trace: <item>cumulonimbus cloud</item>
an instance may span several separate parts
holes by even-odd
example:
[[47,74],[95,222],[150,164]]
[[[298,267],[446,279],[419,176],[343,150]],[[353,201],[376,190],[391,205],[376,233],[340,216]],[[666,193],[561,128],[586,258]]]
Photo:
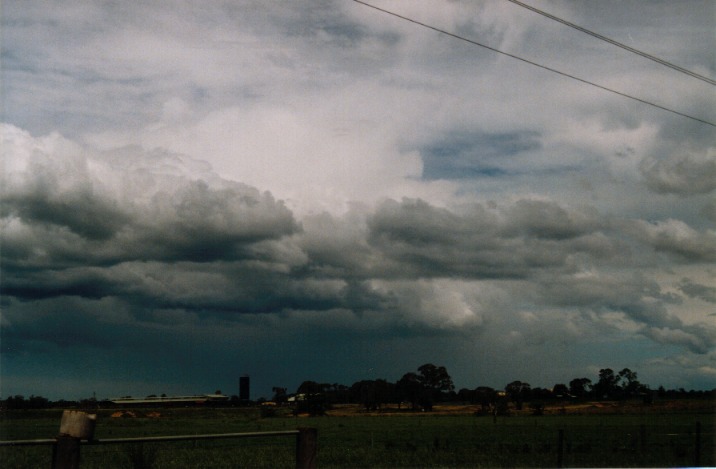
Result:
[[[2,173],[2,241],[5,353],[73,346],[70,336],[90,347],[126,347],[122,334],[132,334],[131,346],[142,348],[142,339],[172,332],[190,338],[193,330],[221,329],[290,335],[290,327],[312,334],[336,332],[352,337],[455,337],[467,342],[488,336],[495,347],[523,340],[528,347],[594,337],[594,329],[609,335],[626,323],[636,335],[703,355],[716,344],[716,333],[705,325],[685,322],[668,310],[685,295],[708,301],[710,292],[684,280],[677,292],[666,292],[657,282],[624,268],[624,255],[647,265],[657,265],[653,257],[666,253],[689,265],[711,260],[712,233],[673,219],[652,224],[642,220],[617,220],[589,206],[572,206],[542,197],[521,197],[500,204],[475,202],[443,207],[419,198],[386,199],[375,205],[355,203],[345,214],[311,213],[300,218],[268,192],[217,176],[209,165],[181,154],[130,146],[104,152],[54,135],[35,137],[15,126],[2,126],[4,152],[10,158]],[[49,323],[56,329],[51,335],[43,325]]]

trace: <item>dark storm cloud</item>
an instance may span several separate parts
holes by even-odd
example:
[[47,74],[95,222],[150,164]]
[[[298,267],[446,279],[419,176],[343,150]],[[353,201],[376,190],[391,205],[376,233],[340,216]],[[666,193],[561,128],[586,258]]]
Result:
[[661,159],[651,158],[643,159],[640,170],[646,181],[648,187],[657,193],[671,193],[683,195],[700,194],[706,194],[716,190],[716,153],[712,152],[705,154],[680,154]]
[[[114,264],[135,260],[189,261],[206,262],[217,260],[245,259],[256,256],[252,251],[257,243],[276,239],[297,231],[298,227],[290,211],[267,194],[240,184],[228,184],[224,187],[213,188],[203,181],[190,181],[175,177],[174,185],[154,192],[133,194],[138,198],[149,196],[145,203],[82,190],[82,181],[65,183],[67,187],[49,192],[41,181],[33,181],[21,190],[3,189],[2,205],[4,229],[3,242],[3,258],[12,265],[28,267],[43,265],[51,267],[65,263],[93,265]],[[138,178],[142,175],[126,173],[125,178]]]
[[94,299],[112,297],[145,308],[182,308],[203,310],[274,311],[276,304],[292,303],[287,296],[296,304],[327,307],[324,295],[308,287],[303,297],[281,291],[303,290],[285,275],[292,264],[306,262],[299,249],[281,245],[280,239],[300,231],[300,227],[289,210],[270,195],[242,184],[224,181],[203,172],[207,179],[192,180],[188,175],[202,166],[172,155],[148,155],[136,148],[108,154],[88,154],[78,147],[68,146],[25,153],[22,147],[25,136],[14,129],[7,130],[17,138],[6,140],[7,151],[15,159],[5,169],[1,191],[3,295],[27,301],[40,299],[72,297]]
[[566,269],[568,257],[576,253],[601,255],[610,250],[610,242],[601,236],[598,215],[592,210],[582,213],[568,210],[550,202],[522,200],[502,211],[491,211],[476,203],[460,215],[443,208],[434,207],[423,201],[405,199],[401,202],[389,201],[382,204],[368,222],[369,230],[369,243],[395,264],[385,266],[398,275],[415,276],[481,278],[525,278],[538,269]]
[[[658,373],[686,388],[713,378],[713,304],[714,220],[713,128],[631,102],[348,1],[273,2],[113,2],[10,0],[3,4],[2,83],[5,91],[0,194],[2,392],[85,398],[93,389],[104,394],[166,392],[164,384],[187,393],[234,387],[236,371],[264,377],[264,388],[298,385],[302,379],[358,381],[373,366],[390,380],[424,362],[439,360],[465,385],[502,385],[515,377],[543,386],[605,366],[630,366],[650,383],[648,360],[659,356],[672,361]],[[398,13],[655,103],[713,121],[713,88],[505,2],[391,2]],[[709,0],[652,1],[648,12],[637,2],[551,2],[551,13],[706,74],[713,69],[713,9]]]
[[664,344],[675,345],[687,348],[690,351],[697,354],[705,355],[711,352],[716,345],[716,329],[709,327],[705,328],[700,325],[693,325],[675,324],[673,327],[669,326],[646,326],[640,332],[647,337],[659,343]]
[[686,324],[679,318],[668,312],[668,305],[681,304],[681,298],[677,295],[664,292],[656,282],[638,274],[627,275],[617,273],[610,275],[599,275],[546,277],[536,282],[534,287],[535,303],[564,308],[573,308],[599,316],[612,313],[623,314],[625,318],[634,323],[640,333],[660,343],[684,346],[694,353],[705,354],[716,345],[716,328],[705,325]]
[[683,262],[697,263],[712,262],[716,260],[716,232],[708,229],[698,230],[679,220],[670,219],[663,221],[650,222],[642,220],[637,220],[625,223],[624,231],[645,246],[652,248],[655,252],[668,254]]
[[16,216],[27,223],[42,223],[61,227],[65,227],[74,233],[89,240],[96,240],[100,241],[109,239],[131,218],[110,201],[95,196],[89,191],[78,190],[72,193],[54,194],[47,191],[47,187],[42,180],[38,192],[29,194],[25,197],[21,196],[12,196],[2,199],[2,216]]
[[679,286],[680,290],[689,297],[696,298],[712,303],[716,303],[716,287],[704,285],[694,282],[688,278],[683,278]]
[[527,268],[520,255],[513,257],[514,250],[521,248],[519,241],[509,253],[504,250],[504,244],[509,244],[509,240],[502,241],[498,236],[499,225],[496,216],[477,205],[468,216],[462,217],[445,209],[432,206],[422,200],[405,200],[401,202],[387,201],[380,206],[368,221],[369,233],[368,238],[371,245],[382,253],[388,261],[381,268],[385,269],[384,275],[389,277],[398,276],[412,277],[433,276],[471,276],[500,277],[525,276]]
[[[268,194],[242,184],[219,179],[199,163],[168,153],[148,153],[136,147],[94,156],[67,145],[51,155],[39,151],[28,157],[28,164],[9,168],[14,181],[3,188],[3,293],[11,302],[4,319],[12,325],[9,336],[31,338],[39,316],[28,315],[27,305],[36,305],[47,315],[58,314],[57,331],[69,324],[63,315],[86,326],[73,333],[95,338],[85,344],[109,344],[119,336],[99,331],[110,321],[129,329],[133,323],[148,334],[172,316],[205,323],[243,321],[243,316],[259,314],[310,323],[323,314],[316,327],[342,322],[360,330],[378,329],[402,336],[481,331],[495,310],[513,311],[513,306],[500,299],[502,288],[483,282],[519,280],[525,282],[515,300],[541,308],[579,309],[597,314],[620,312],[636,324],[643,334],[659,342],[680,344],[700,354],[714,342],[708,329],[700,332],[668,314],[662,305],[678,301],[642,278],[578,277],[581,264],[605,265],[624,250],[624,237],[666,250],[670,234],[683,248],[684,235],[707,243],[691,250],[705,253],[710,237],[678,221],[656,226],[637,221],[614,223],[591,208],[575,208],[544,200],[520,199],[500,207],[476,203],[464,205],[458,210],[439,207],[419,199],[386,200],[371,211],[357,206],[341,217],[326,213],[306,216],[300,225],[289,209]],[[33,341],[63,345],[62,333],[56,336],[38,333]],[[113,311],[93,309],[102,304],[112,304]],[[99,180],[102,174],[112,174],[112,180]]]
[[602,218],[595,209],[587,208],[580,212],[563,208],[558,203],[532,200],[520,200],[507,210],[506,217],[506,233],[521,234],[539,239],[565,240],[575,238],[608,228],[608,221]]
[[[667,311],[667,306],[681,304],[678,295],[663,292],[656,282],[640,275],[611,274],[583,275],[574,268],[581,262],[596,265],[625,254],[624,234],[592,209],[574,211],[550,202],[521,200],[501,211],[490,212],[479,206],[462,215],[416,200],[386,201],[368,221],[370,242],[387,260],[383,274],[388,278],[435,277],[451,277],[481,279],[529,279],[517,295],[531,304],[570,310],[579,310],[600,316],[617,312],[635,324],[640,333],[660,343],[681,345],[696,353],[704,353],[716,344],[716,332],[713,328],[688,325]],[[684,226],[679,226],[697,239],[702,236]],[[693,247],[694,254],[705,255],[707,250]],[[667,248],[662,240],[658,249]]]
[[96,348],[112,348],[132,342],[131,337],[136,334],[137,324],[128,322],[122,317],[128,308],[116,300],[105,300],[64,296],[28,302],[12,301],[5,318],[7,325],[3,332],[2,353],[14,355],[31,352],[56,352],[55,347],[66,349],[77,346]]
[[207,261],[243,258],[249,255],[248,247],[262,240],[273,239],[295,232],[298,228],[289,210],[267,193],[261,194],[255,189],[241,185],[225,188],[210,188],[203,180],[183,184],[174,194],[160,193],[154,195],[149,205],[137,220],[136,234],[128,240],[135,248],[141,249],[140,259]]

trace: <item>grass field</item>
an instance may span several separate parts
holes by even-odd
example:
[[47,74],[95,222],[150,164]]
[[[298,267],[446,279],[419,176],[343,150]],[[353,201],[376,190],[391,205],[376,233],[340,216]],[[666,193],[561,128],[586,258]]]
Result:
[[[435,414],[394,413],[366,415],[351,407],[338,408],[325,417],[292,417],[279,411],[277,417],[261,418],[258,409],[135,409],[135,417],[112,418],[113,410],[100,410],[95,435],[98,439],[149,436],[287,430],[303,427],[317,427],[319,444],[318,467],[556,467],[558,460],[559,431],[563,430],[563,466],[575,467],[681,467],[694,465],[697,450],[696,427],[700,421],[700,466],[716,466],[714,440],[714,413],[711,405],[705,407],[609,408],[599,413],[589,406],[580,412],[556,412],[545,416],[515,415],[508,417],[476,417],[469,407],[438,407]],[[227,468],[246,467],[267,468],[294,467],[295,440],[292,436],[208,441],[82,446],[82,468]],[[0,425],[0,440],[50,438],[58,432],[61,410],[4,412]],[[51,447],[0,447],[0,460],[3,468],[50,467]]]

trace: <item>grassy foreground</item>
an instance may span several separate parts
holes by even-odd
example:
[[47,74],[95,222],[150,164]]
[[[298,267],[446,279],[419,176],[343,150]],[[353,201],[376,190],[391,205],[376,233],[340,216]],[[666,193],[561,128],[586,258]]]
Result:
[[[681,467],[694,465],[698,444],[701,466],[716,466],[713,405],[682,409],[614,409],[610,412],[557,413],[543,416],[519,415],[498,418],[474,416],[470,408],[437,408],[435,414],[391,413],[376,415],[361,414],[356,407],[338,409],[326,417],[293,417],[279,412],[273,418],[261,418],[258,409],[134,409],[134,416],[112,417],[116,410],[100,410],[95,436],[99,439],[148,436],[286,430],[302,427],[318,428],[319,444],[318,465],[323,468],[332,467],[556,467],[558,462],[559,431],[563,430],[563,466],[575,467]],[[82,446],[82,468],[234,468],[238,467],[265,468],[294,467],[295,439],[291,437],[266,438],[122,445]],[[0,440],[51,438],[58,432],[61,410],[4,412],[0,421]],[[0,447],[0,460],[3,468],[50,467],[51,447]],[[700,427],[700,441],[696,441],[697,421]]]

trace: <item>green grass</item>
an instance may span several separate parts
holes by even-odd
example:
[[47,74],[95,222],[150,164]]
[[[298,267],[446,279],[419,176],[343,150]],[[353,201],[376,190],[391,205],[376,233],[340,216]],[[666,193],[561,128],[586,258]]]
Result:
[[[303,426],[317,427],[319,447],[318,462],[320,468],[338,467],[556,467],[558,460],[558,437],[560,428],[564,431],[563,464],[570,467],[680,467],[693,465],[696,447],[695,430],[697,421],[701,422],[701,466],[715,466],[714,413],[680,413],[667,414],[516,416],[498,418],[494,424],[492,418],[471,416],[409,415],[299,418],[291,417],[261,418],[255,409],[160,409],[162,416],[157,419],[142,417],[147,411],[139,409],[137,418],[109,418],[109,411],[100,411],[95,435],[98,439],[166,435],[288,430]],[[281,437],[159,443],[136,445],[119,444],[82,447],[82,468],[124,468],[143,467],[166,468],[234,468],[238,467],[265,468],[294,467],[295,437]],[[58,432],[61,411],[36,411],[31,413],[15,412],[4,414],[0,424],[0,440],[50,438]],[[0,451],[2,468],[50,467],[51,447],[2,447]]]

